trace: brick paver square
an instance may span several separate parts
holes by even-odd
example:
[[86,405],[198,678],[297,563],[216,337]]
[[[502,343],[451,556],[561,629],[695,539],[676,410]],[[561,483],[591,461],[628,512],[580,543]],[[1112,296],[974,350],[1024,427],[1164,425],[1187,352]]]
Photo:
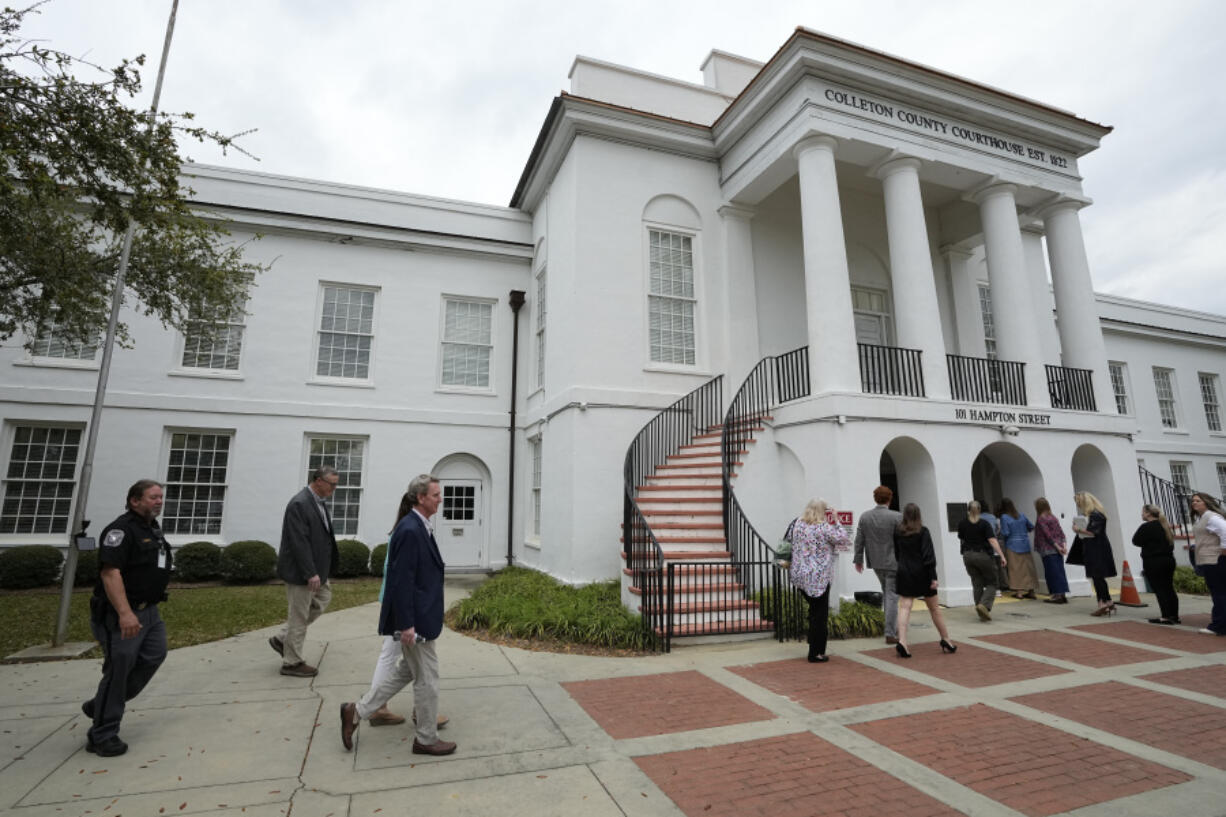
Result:
[[[850,728],[992,799],[1032,817],[1042,817],[1192,780],[1188,775],[982,704],[856,724]],[[991,735],[1007,735],[1007,739],[993,740]]]
[[1208,695],[1226,699],[1226,665],[1210,666],[1164,672],[1141,676],[1146,680]]
[[1195,613],[1193,614],[1184,614],[1180,616],[1181,622],[1184,626],[1189,626],[1198,628],[1205,627],[1211,622],[1211,615],[1208,613]]
[[688,817],[743,817],[748,814],[793,817],[828,815],[842,817],[942,817],[960,813],[812,733],[806,732],[751,741],[635,758],[635,762]]
[[1221,708],[1130,685],[1112,681],[1064,690],[1058,694],[1044,693],[1015,697],[1013,701],[1222,769],[1226,769],[1226,709]]
[[587,713],[613,738],[621,739],[673,733],[770,719],[775,717],[772,713],[697,671],[681,672],[586,681],[569,682],[562,685]]
[[1034,630],[975,637],[977,641],[982,641],[1092,667],[1108,667],[1170,658],[1167,654],[1139,648],[1123,646],[1067,633],[1050,630]]
[[1113,623],[1077,625],[1073,629],[1140,643],[1199,654],[1226,651],[1226,637],[1209,636],[1184,627],[1156,625],[1134,621],[1111,622]]
[[835,657],[827,664],[812,664],[803,658],[727,668],[731,671],[773,692],[794,701],[810,711],[821,712],[934,694],[940,690],[850,661]]
[[874,650],[863,653],[880,659],[897,663],[901,667],[934,676],[966,687],[977,688],[1064,673],[1069,670],[975,646],[964,641],[959,643],[956,654],[943,654],[936,643],[912,645],[912,659],[900,659],[893,647]]

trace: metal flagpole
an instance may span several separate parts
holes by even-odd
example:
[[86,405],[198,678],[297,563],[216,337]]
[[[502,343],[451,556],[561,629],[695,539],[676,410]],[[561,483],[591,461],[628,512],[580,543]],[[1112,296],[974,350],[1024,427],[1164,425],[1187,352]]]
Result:
[[[87,440],[81,471],[72,523],[69,532],[68,552],[63,571],[61,595],[58,611],[56,630],[51,646],[56,647],[64,644],[67,636],[68,620],[78,555],[77,536],[83,534],[86,523],[84,519],[91,481],[99,426],[109,375],[119,313],[123,302],[124,285],[136,223],[130,219],[124,235],[114,288],[103,353],[92,411],[88,427]],[[149,114],[149,132],[153,131],[177,13],[178,0],[172,0],[157,77]]]

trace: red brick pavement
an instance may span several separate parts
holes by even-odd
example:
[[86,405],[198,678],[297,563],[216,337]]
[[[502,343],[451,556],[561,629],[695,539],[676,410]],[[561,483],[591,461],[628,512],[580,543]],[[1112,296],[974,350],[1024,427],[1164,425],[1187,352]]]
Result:
[[1151,674],[1140,677],[1150,681],[1221,698],[1226,698],[1226,665],[1209,666]]
[[1198,613],[1192,614],[1180,615],[1181,623],[1186,626],[1197,627],[1195,628],[1207,627],[1211,620],[1211,615],[1208,613]]
[[1052,630],[1033,630],[976,637],[975,641],[982,641],[1092,667],[1107,667],[1170,658],[1167,654],[1144,649],[1124,646]]
[[1068,670],[960,642],[956,654],[943,654],[935,643],[912,646],[912,659],[900,659],[893,647],[868,651],[862,654],[897,663],[901,667],[937,677],[966,687],[977,688],[1064,673]]
[[812,664],[803,658],[750,665],[728,667],[729,670],[775,693],[794,701],[810,711],[821,712],[933,694],[939,690],[877,670],[859,663],[835,657],[827,664]]
[[1226,637],[1211,636],[1199,633],[1194,630],[1173,626],[1152,625],[1147,623],[1132,621],[1111,622],[1113,623],[1077,625],[1073,629],[1140,643],[1200,654],[1222,651],[1226,651]]
[[1226,710],[1175,696],[1113,681],[1068,689],[1057,693],[1041,693],[1016,697],[1010,700],[1117,735],[1222,769],[1226,769]]
[[622,739],[664,734],[771,719],[775,717],[772,713],[697,671],[672,673],[565,683],[561,684],[589,715],[613,738]]
[[804,732],[765,739],[635,758],[635,762],[688,817],[739,817],[768,814],[772,817],[803,817],[825,815],[844,817],[939,817],[960,813],[810,732]]
[[[850,728],[992,799],[1032,817],[1042,817],[1192,780],[1188,775],[981,704],[966,707],[905,716],[858,724]],[[981,740],[985,735],[1007,735],[1006,740]]]

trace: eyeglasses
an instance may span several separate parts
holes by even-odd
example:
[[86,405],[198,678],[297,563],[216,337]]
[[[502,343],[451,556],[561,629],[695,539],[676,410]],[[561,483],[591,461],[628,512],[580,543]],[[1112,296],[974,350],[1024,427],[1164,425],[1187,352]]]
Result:
[[320,481],[327,485],[335,488],[339,484],[339,480],[333,480],[321,479]]

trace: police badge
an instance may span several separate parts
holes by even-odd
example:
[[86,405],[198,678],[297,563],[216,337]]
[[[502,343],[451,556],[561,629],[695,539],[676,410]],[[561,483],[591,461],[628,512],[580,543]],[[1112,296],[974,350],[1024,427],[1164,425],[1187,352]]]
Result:
[[121,529],[111,529],[106,535],[102,544],[106,547],[116,547],[122,544],[125,534],[125,532]]

